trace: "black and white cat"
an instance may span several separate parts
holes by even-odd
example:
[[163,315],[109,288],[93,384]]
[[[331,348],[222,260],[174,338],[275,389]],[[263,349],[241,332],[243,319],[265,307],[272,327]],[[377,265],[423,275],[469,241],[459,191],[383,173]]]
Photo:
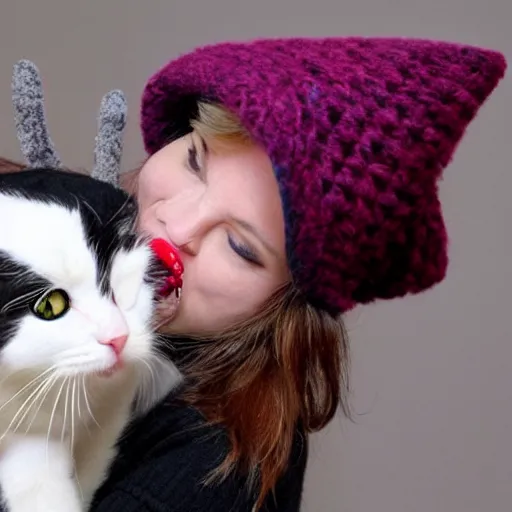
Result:
[[168,393],[180,380],[179,372],[159,351],[152,329],[152,317],[162,270],[145,241],[134,233],[137,212],[135,202],[120,189],[84,175],[49,169],[35,169],[0,175],[0,486],[4,509],[13,512],[75,512],[87,510],[94,493],[104,479],[116,451],[116,442],[133,413],[134,400],[142,407],[149,407]]

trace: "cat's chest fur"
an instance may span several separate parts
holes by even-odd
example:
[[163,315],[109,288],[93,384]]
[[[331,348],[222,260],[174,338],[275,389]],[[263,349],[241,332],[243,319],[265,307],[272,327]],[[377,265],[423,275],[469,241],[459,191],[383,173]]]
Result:
[[[135,234],[136,208],[133,200],[120,190],[84,176],[59,171],[37,170],[0,176],[0,487],[10,510],[23,511],[31,506],[27,492],[33,479],[42,488],[48,489],[47,500],[53,500],[51,492],[60,492],[63,498],[50,505],[57,510],[83,510],[104,477],[115,451],[116,440],[129,420],[135,395],[149,407],[180,381],[178,371],[159,352],[151,325],[157,286],[161,271],[147,244]],[[76,489],[59,487],[67,474],[77,485]],[[23,464],[32,465],[26,480],[27,471]]]
[[[27,436],[40,438],[44,445],[45,441],[60,442],[69,450],[71,464],[69,476],[76,482],[79,499],[84,511],[91,500],[95,491],[107,475],[108,469],[117,453],[116,443],[122,431],[129,421],[131,416],[133,398],[137,390],[138,378],[130,368],[98,386],[89,383],[82,387],[71,381],[56,383],[42,399],[35,399],[36,386],[13,400],[13,396],[27,384],[27,380],[12,381],[12,385],[0,385],[0,407],[6,407],[1,411],[0,428],[4,436],[0,443],[0,458],[6,447],[21,437]],[[47,463],[47,470],[50,475],[54,469],[54,461]],[[9,480],[17,479],[17,474],[11,473]],[[31,464],[31,459],[25,460],[27,464]]]

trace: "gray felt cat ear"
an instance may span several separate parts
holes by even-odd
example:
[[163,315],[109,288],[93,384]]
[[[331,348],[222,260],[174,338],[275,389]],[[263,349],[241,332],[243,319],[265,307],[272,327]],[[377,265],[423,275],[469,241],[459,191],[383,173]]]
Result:
[[[29,167],[46,167],[59,168],[63,166],[48,132],[44,107],[44,99],[40,74],[35,64],[27,60],[20,60],[14,67],[12,81],[12,96],[17,134],[22,153]],[[118,186],[119,180],[122,151],[122,136],[126,124],[127,106],[124,94],[118,90],[114,90],[105,95],[102,100],[98,118],[98,133],[95,140],[94,159],[94,167],[91,175],[95,178]]]
[[95,163],[91,176],[114,185],[118,186],[119,182],[121,160],[122,154],[122,141],[123,133],[126,123],[127,104],[124,94],[117,89],[106,94],[102,100],[98,120],[98,134],[96,138],[95,151]]
[[61,162],[50,137],[47,128],[44,106],[44,99],[41,80],[37,67],[31,62],[27,60],[22,60],[14,65],[12,80],[12,97],[17,135],[22,153],[29,167],[61,167]]

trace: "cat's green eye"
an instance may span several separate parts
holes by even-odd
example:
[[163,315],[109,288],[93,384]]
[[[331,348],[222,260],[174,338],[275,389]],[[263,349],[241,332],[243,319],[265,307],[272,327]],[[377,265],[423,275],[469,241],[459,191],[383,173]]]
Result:
[[63,290],[59,289],[55,289],[48,292],[40,298],[38,299],[33,308],[33,311],[36,316],[44,320],[54,320],[63,316],[70,308],[70,300],[68,294]]

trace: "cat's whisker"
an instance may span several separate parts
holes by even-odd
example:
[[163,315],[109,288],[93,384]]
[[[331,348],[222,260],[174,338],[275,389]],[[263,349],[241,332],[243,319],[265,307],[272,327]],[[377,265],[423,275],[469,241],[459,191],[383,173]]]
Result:
[[156,360],[160,364],[166,365],[169,361],[169,354],[164,351],[165,347],[163,342],[160,338],[154,345],[151,352],[150,357],[152,360]]
[[19,270],[16,270],[12,271],[3,271],[5,272],[0,271],[0,277],[3,278],[8,278],[17,277],[21,275],[26,273],[26,271],[25,270],[21,271]]
[[[78,418],[80,421],[81,417],[81,407],[80,400],[81,392],[79,387],[77,397],[77,408]],[[82,374],[78,376],[79,382],[80,383],[82,384],[82,389],[84,384],[83,385],[84,375]]]
[[[46,381],[42,380],[44,381],[39,383],[34,391],[28,396],[20,407],[19,407],[14,416],[11,420],[11,422],[7,428],[7,431],[9,431],[19,415],[23,413],[26,406],[33,396],[38,393],[42,386],[44,386]],[[18,423],[14,431],[15,433],[18,428],[23,418]],[[24,418],[27,411],[25,411]],[[3,435],[1,439],[3,439]]]
[[47,388],[35,413],[25,433],[26,435],[30,430],[31,428],[33,423],[37,416],[42,405],[48,396],[52,389],[54,385],[58,380],[58,377],[54,374],[47,379]]
[[[42,378],[49,373],[54,370],[54,369],[53,365],[52,367],[39,374],[28,383],[24,386],[14,395],[7,401],[3,403],[0,407],[0,411],[19,396],[21,394],[29,387],[36,383],[38,380]],[[11,374],[5,378],[8,379],[12,374]]]
[[76,378],[73,378],[73,383],[71,401],[71,449],[74,445],[74,438],[75,420],[74,422],[75,416],[75,405],[76,383]]
[[[83,395],[85,401],[86,391],[85,375],[82,374],[80,377],[81,378],[80,382],[81,384],[82,392],[79,392],[78,399],[78,409],[79,417],[81,420],[82,416],[82,409],[80,403],[80,396]],[[84,418],[83,423],[88,434],[90,434],[89,427],[88,428],[88,423]]]
[[153,347],[152,352],[146,356],[146,360],[148,360],[157,364],[166,366],[169,362],[169,357],[166,353],[161,350],[160,350],[158,346],[154,346],[156,347]]
[[[155,374],[153,368],[149,363],[149,362],[144,359],[140,357],[136,357],[136,359],[143,363],[148,369],[149,370],[151,379],[150,388],[152,390],[156,389],[156,379]],[[141,390],[143,391],[147,385],[146,380],[145,380],[141,382]]]
[[145,359],[141,357],[137,356],[136,359],[145,365],[148,369],[150,373],[153,384],[155,384],[156,380],[155,381],[155,376],[153,368],[149,362]]
[[102,429],[102,428],[97,421],[91,409],[88,397],[87,390],[87,389],[84,381],[84,397],[88,411],[90,416],[94,422],[98,427],[98,428]]
[[172,388],[179,379],[179,370],[165,357],[157,350],[144,358],[137,357],[135,358],[148,368],[151,379],[148,383],[147,372],[142,371],[141,379],[139,379],[139,384],[137,400],[137,404],[143,406],[141,410],[145,410],[150,406],[163,397],[162,393],[170,392]]
[[[46,395],[47,389],[52,377],[44,380],[41,384],[33,394],[35,394],[29,404],[27,404],[25,412],[14,429],[15,433],[22,424],[32,408],[32,407],[36,405],[39,399]],[[42,400],[32,418],[32,420],[25,431],[25,435],[27,434],[37,414],[37,412],[40,408],[42,404]]]
[[107,222],[106,225],[108,225],[110,224],[116,219],[118,215],[124,211],[129,204],[131,200],[131,199],[129,196],[125,201],[120,207],[111,217]]
[[7,303],[0,309],[0,313],[4,314],[14,309],[17,305],[21,303],[25,308],[25,303],[30,301],[34,299],[48,291],[46,287],[45,288],[41,288],[16,297]]
[[165,359],[169,357],[164,354],[166,353],[161,352],[161,347],[170,348],[176,351],[193,349],[202,347],[211,342],[207,339],[198,337],[187,341],[183,340],[176,341],[172,336],[167,335],[158,335],[155,339],[155,343],[157,346],[156,350],[162,353]]
[[83,198],[80,198],[80,202],[84,204],[90,211],[95,217],[101,226],[103,223],[101,219],[101,218],[94,208]]
[[[38,385],[38,386],[29,396],[23,403],[18,410],[11,420],[11,421],[7,428],[5,433],[0,438],[0,443],[3,439],[7,433],[15,433],[21,424],[28,411],[30,408],[25,409],[27,403],[30,402],[34,394],[37,394],[41,387],[45,385],[45,381],[44,381]],[[17,424],[15,429],[13,431],[12,428],[13,424],[16,422],[21,413],[22,414],[22,418]]]
[[64,416],[62,424],[61,437],[61,442],[65,441],[64,440],[65,433],[66,429],[66,425],[68,409],[68,400],[69,392],[71,381],[71,377],[66,377],[67,383],[66,392],[64,400]]
[[3,260],[0,265],[0,269],[4,268],[0,272],[0,278],[19,278],[29,276],[30,272],[25,268],[17,266],[12,266],[12,262]]
[[84,501],[84,495],[83,490],[78,477],[79,476],[75,475],[75,481],[77,485],[79,493],[80,493],[81,500]]
[[46,458],[48,464],[48,454],[49,442],[51,434],[51,428],[52,426],[55,413],[62,391],[67,380],[67,378],[63,380],[60,388],[55,399],[54,406],[53,406],[48,427],[47,441],[46,446]]

